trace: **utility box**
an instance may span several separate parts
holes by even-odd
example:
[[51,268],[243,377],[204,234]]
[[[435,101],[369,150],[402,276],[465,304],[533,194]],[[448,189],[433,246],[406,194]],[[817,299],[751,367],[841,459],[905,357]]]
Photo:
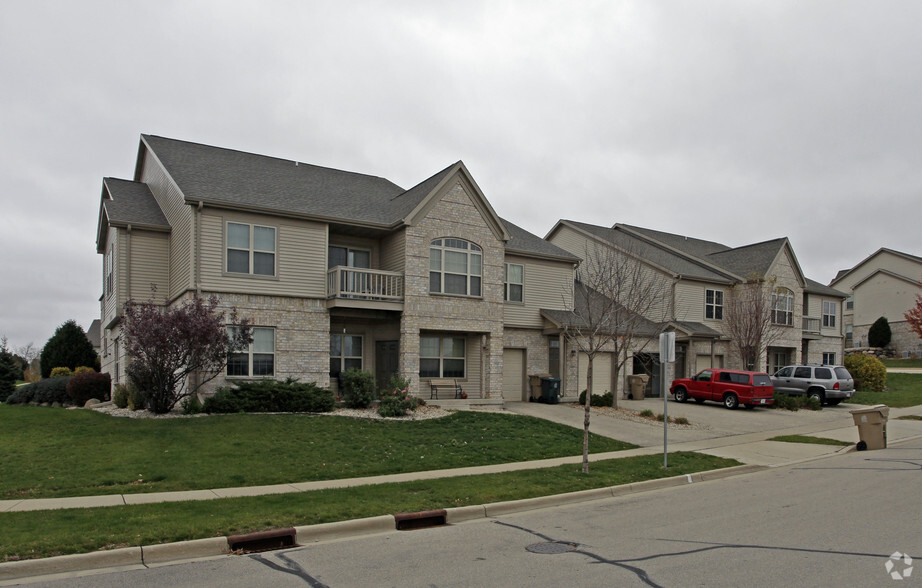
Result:
[[645,397],[645,390],[649,377],[647,374],[636,374],[628,377],[630,390],[629,398],[635,400],[643,400]]
[[866,449],[870,450],[883,449],[887,447],[886,432],[886,426],[890,409],[886,405],[880,404],[869,407],[850,411],[858,428],[859,436],[858,450]]
[[541,377],[541,391],[542,389],[541,401],[550,404],[559,404],[560,388],[560,379],[553,377]]

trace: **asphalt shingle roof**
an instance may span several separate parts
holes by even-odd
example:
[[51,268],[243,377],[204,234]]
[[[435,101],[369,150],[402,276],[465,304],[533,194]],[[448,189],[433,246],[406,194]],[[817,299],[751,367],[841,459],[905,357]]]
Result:
[[542,256],[545,257],[553,257],[571,261],[574,263],[580,262],[580,258],[538,236],[533,234],[505,219],[500,220],[506,228],[511,238],[507,243],[505,248],[507,253],[522,253]]
[[164,214],[146,184],[113,178],[104,178],[104,184],[112,200],[104,199],[102,203],[103,208],[111,224],[124,225],[130,224],[152,228],[169,229],[170,226]]

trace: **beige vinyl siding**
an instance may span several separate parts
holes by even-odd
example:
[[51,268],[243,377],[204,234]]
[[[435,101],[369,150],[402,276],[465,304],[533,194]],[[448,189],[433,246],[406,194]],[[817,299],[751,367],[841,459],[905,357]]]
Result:
[[130,275],[128,279],[129,297],[138,301],[143,301],[151,299],[161,303],[165,292],[169,292],[169,234],[143,231],[134,231],[127,237],[130,244]]
[[899,322],[905,320],[903,314],[914,305],[915,295],[919,293],[919,286],[909,282],[884,273],[880,273],[859,284],[855,292],[854,325],[871,325],[881,316],[887,317],[891,323]]
[[150,152],[145,151],[140,178],[141,182],[147,183],[153,195],[160,206],[172,228],[170,236],[170,272],[169,281],[170,285],[169,296],[174,298],[193,286],[193,254],[193,212],[191,207],[185,204],[182,194]]
[[[714,285],[707,285],[700,283],[688,282],[680,281],[675,288],[676,305],[675,320],[694,322],[704,322],[705,290],[709,288],[723,290],[726,299],[728,292],[726,287]],[[710,323],[722,321],[707,321]]]
[[[254,215],[210,210],[206,208],[201,215],[201,288],[211,291],[320,298],[326,298],[327,246],[327,228],[324,224]],[[272,227],[276,228],[276,277],[253,276],[225,273],[225,222],[235,222]]]
[[879,269],[886,269],[897,274],[915,279],[919,279],[922,268],[922,263],[884,251],[866,261],[866,262],[852,271],[840,281],[833,284],[834,288],[847,292],[860,282]]
[[406,240],[406,232],[402,230],[387,236],[381,240],[380,267],[383,271],[401,272],[405,272]]
[[550,241],[555,245],[583,260],[586,256],[588,251],[592,251],[592,248],[596,246],[595,242],[591,243],[586,237],[569,227],[565,226],[560,226],[555,233],[551,236]]
[[[119,274],[126,265],[125,260],[119,257],[123,251],[121,236],[125,231],[110,227],[107,232],[105,251],[103,258],[103,296],[101,304],[101,321],[103,328],[119,315],[120,308],[127,298],[127,293],[120,293],[119,289],[124,282]],[[105,263],[110,247],[114,248],[113,288],[111,293],[108,292],[105,282],[106,278]]]
[[566,309],[572,307],[572,295],[574,275],[572,263],[558,262],[509,255],[505,256],[505,263],[524,265],[523,303],[505,301],[503,309],[505,327],[527,327],[540,328],[544,324],[539,309]]

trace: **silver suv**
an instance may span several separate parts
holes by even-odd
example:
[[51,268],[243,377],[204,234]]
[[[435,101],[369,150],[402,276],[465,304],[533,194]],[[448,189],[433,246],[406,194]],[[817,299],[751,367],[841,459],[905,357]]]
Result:
[[799,395],[805,395],[815,398],[821,402],[833,406],[852,397],[854,393],[854,380],[846,368],[842,366],[824,365],[791,365],[778,370],[771,378],[775,391],[782,394]]

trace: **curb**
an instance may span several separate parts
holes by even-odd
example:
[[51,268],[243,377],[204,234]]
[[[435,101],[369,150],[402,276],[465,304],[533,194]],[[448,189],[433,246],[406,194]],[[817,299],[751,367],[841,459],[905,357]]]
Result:
[[[226,536],[178,542],[29,560],[0,563],[0,586],[21,578],[90,571],[105,568],[128,569],[161,565],[189,560],[231,554]],[[743,465],[723,469],[574,492],[480,505],[473,505],[446,509],[446,523],[451,524],[538,509],[604,499],[751,473],[766,469],[770,466]],[[359,519],[295,527],[296,545],[302,545],[392,532],[396,530],[396,518],[392,514]]]

